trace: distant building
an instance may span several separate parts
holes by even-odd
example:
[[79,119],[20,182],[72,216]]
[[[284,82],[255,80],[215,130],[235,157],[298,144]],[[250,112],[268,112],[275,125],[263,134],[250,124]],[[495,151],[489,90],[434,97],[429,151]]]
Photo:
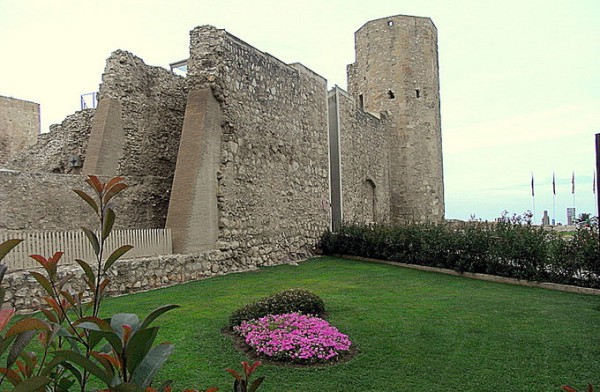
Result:
[[0,165],[6,163],[10,158],[23,149],[36,143],[37,137],[40,133],[40,108],[39,104],[31,102],[8,97],[0,96]]

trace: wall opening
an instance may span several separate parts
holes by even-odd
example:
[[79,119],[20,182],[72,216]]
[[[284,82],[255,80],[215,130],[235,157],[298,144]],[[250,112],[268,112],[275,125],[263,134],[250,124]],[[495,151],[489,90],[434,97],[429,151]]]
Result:
[[375,189],[376,187],[373,181],[368,179],[363,182],[362,189],[362,202],[363,200],[362,213],[363,221],[366,223],[376,223],[376,196]]
[[394,25],[394,22],[390,20],[390,21],[387,22],[387,25],[390,27]]
[[415,89],[416,98],[420,98],[420,91],[419,89]]
[[395,97],[395,95],[393,91],[392,90],[388,90],[387,94],[388,94],[389,99],[394,99]]
[[360,110],[364,110],[364,99],[363,94],[360,94],[359,97],[359,108]]

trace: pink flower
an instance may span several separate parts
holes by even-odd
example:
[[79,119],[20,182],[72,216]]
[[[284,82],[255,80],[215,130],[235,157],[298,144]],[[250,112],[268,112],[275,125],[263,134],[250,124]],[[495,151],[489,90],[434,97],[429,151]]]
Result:
[[269,315],[256,320],[244,322],[233,330],[245,338],[246,343],[259,354],[278,359],[288,359],[300,362],[321,362],[334,359],[341,353],[349,350],[351,342],[347,335],[341,333],[326,321],[322,319],[297,313],[290,313],[278,315]]

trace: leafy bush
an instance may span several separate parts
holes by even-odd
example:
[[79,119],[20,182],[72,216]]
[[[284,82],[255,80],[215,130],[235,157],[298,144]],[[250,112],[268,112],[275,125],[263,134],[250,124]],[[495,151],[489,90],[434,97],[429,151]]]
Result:
[[[164,313],[179,306],[168,305],[155,310],[142,321],[134,314],[119,313],[105,319],[99,318],[101,304],[110,281],[108,272],[114,263],[133,247],[125,244],[107,256],[105,242],[111,233],[116,216],[111,205],[111,199],[128,187],[119,176],[104,183],[94,176],[89,176],[87,182],[93,190],[92,196],[81,190],[74,190],[95,212],[99,223],[96,231],[86,228],[82,228],[95,253],[95,259],[90,263],[83,260],[76,260],[83,271],[83,279],[88,291],[75,292],[68,287],[75,274],[66,275],[58,273],[58,265],[63,253],[58,251],[48,258],[41,255],[31,255],[43,268],[44,274],[32,270],[31,274],[48,295],[43,298],[48,307],[41,310],[46,319],[25,316],[14,323],[0,339],[0,356],[8,351],[5,367],[0,367],[0,387],[7,380],[20,392],[89,390],[92,377],[107,386],[103,391],[168,392],[172,390],[170,381],[166,382],[157,389],[151,386],[152,381],[173,350],[173,345],[169,343],[154,344],[159,327],[150,326],[153,321]],[[0,333],[4,330],[15,314],[16,309],[6,307],[0,310]],[[35,353],[25,350],[36,335],[41,343],[43,354],[39,359]],[[17,244],[21,240],[10,240],[0,244],[0,261]],[[244,380],[235,380],[234,390],[246,392],[246,382],[259,364],[254,364]],[[8,267],[0,264],[0,284]],[[247,390],[254,392],[260,385],[262,380]],[[0,288],[0,305],[4,298],[4,289]],[[215,392],[218,388],[210,388],[204,392]],[[190,392],[199,392],[192,389],[186,389]]]
[[291,289],[282,291],[253,303],[248,304],[232,313],[229,320],[229,327],[232,328],[241,324],[242,322],[260,318],[269,315],[273,315],[296,312],[308,315],[322,316],[325,311],[325,305],[323,300],[315,294],[303,289]]
[[334,233],[329,231],[322,236],[321,247],[325,254],[343,254],[451,269],[461,272],[482,273],[535,281],[542,281],[600,288],[600,252],[597,227],[583,227],[578,229],[572,239],[564,238],[551,231],[532,225],[528,215],[522,216],[505,214],[495,222],[471,222],[460,224],[411,224],[399,226],[374,225],[376,226],[346,225]]
[[234,327],[234,331],[242,336],[247,344],[254,349],[257,354],[280,360],[287,360],[297,363],[309,364],[332,361],[342,353],[349,350],[351,342],[347,335],[340,332],[326,321],[322,319],[297,313],[289,313],[277,315],[269,315],[253,321],[243,322],[240,326]]

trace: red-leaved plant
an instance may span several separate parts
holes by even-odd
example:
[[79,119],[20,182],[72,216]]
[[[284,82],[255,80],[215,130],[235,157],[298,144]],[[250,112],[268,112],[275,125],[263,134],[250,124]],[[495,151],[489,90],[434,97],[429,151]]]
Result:
[[256,379],[250,384],[250,380],[252,375],[261,364],[260,360],[251,364],[245,361],[241,363],[244,372],[243,377],[236,371],[232,369],[225,370],[230,373],[235,379],[234,383],[233,392],[255,392],[261,385],[265,378],[266,377],[262,376]]
[[[48,258],[41,255],[31,255],[41,266],[45,274],[33,271],[32,275],[48,295],[43,300],[48,306],[41,310],[47,320],[31,317],[24,317],[13,324],[4,336],[0,335],[0,356],[8,350],[6,366],[0,368],[0,388],[5,379],[12,384],[15,392],[53,391],[58,392],[73,390],[74,385],[82,392],[88,390],[91,376],[107,385],[103,391],[170,392],[172,381],[167,381],[158,388],[151,387],[152,381],[174,349],[171,343],[154,344],[159,329],[150,325],[155,319],[164,313],[178,307],[177,305],[166,305],[152,312],[142,322],[136,314],[119,313],[104,319],[99,317],[102,300],[110,283],[107,271],[133,247],[125,244],[106,256],[106,240],[110,236],[116,217],[112,207],[112,199],[127,187],[120,176],[103,183],[95,176],[90,176],[86,181],[92,189],[92,196],[81,190],[74,190],[95,212],[99,223],[96,231],[86,228],[82,228],[94,251],[95,259],[90,263],[83,260],[75,260],[84,272],[84,279],[87,289],[76,292],[66,289],[74,274],[59,274],[58,265],[63,253],[58,251]],[[6,328],[15,313],[15,308],[8,307],[0,310],[0,334]],[[24,349],[37,334],[44,353],[39,357]],[[17,244],[21,240],[10,240],[0,244],[0,261]],[[0,285],[7,269],[5,265],[0,264]],[[0,287],[0,302],[4,300],[4,290]],[[215,392],[218,388],[210,388],[204,392]],[[194,389],[187,389],[183,392],[200,392]],[[252,374],[246,371],[246,380]]]

